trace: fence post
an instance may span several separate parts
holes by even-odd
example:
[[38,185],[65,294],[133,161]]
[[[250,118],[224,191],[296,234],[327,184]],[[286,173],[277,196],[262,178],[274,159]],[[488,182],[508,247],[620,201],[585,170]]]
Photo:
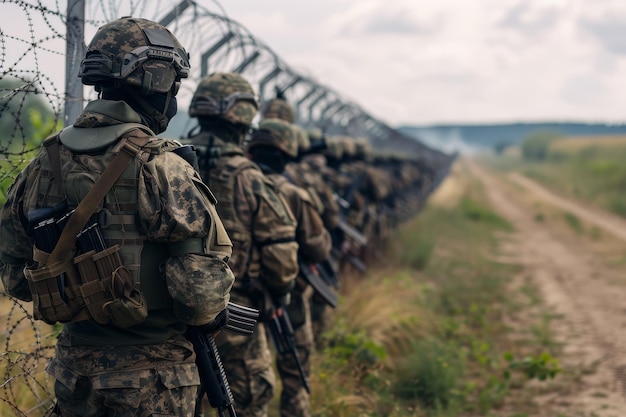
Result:
[[85,13],[85,0],[68,0],[67,7],[66,38],[65,90],[64,113],[63,121],[65,126],[71,125],[81,112],[83,107],[83,87],[78,76],[79,65],[84,56],[85,50],[84,35]]

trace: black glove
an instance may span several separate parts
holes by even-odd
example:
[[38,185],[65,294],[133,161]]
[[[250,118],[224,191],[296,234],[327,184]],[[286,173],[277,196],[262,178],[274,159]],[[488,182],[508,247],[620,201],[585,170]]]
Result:
[[289,305],[291,301],[291,293],[295,287],[295,279],[286,285],[280,288],[273,288],[270,294],[273,302],[275,306],[279,308],[284,307]]
[[199,326],[200,330],[206,333],[213,334],[218,331],[225,327],[228,322],[229,316],[228,309],[224,309],[217,315],[215,319],[204,325]]
[[277,297],[273,297],[273,301],[276,307],[277,308],[286,307],[290,305],[291,301],[291,293],[286,293],[282,295]]

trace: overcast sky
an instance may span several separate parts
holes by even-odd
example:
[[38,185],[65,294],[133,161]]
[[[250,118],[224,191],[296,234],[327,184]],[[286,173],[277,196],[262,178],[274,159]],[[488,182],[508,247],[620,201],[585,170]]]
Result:
[[[243,25],[257,38],[267,45],[295,70],[306,74],[364,108],[373,116],[393,126],[413,124],[509,122],[514,121],[578,121],[623,123],[626,116],[626,0],[230,0],[195,0],[218,14],[221,6],[229,17]],[[0,5],[1,67],[5,66],[4,58],[12,64],[29,44],[26,35],[21,40],[11,35],[28,33],[29,27],[35,27],[38,39],[54,32],[41,20],[26,20],[37,15],[37,0],[28,0],[35,8],[24,7],[22,0],[11,0]],[[38,67],[48,76],[63,69],[63,52],[44,54],[48,49],[40,49]],[[90,9],[121,4],[144,4],[137,0],[109,0],[105,2],[87,0]],[[169,8],[180,0],[142,0],[154,8]],[[49,5],[65,12],[65,1],[59,0]],[[33,69],[28,60],[20,58],[20,65],[28,71]]]
[[221,4],[229,16],[246,27],[294,68],[311,74],[319,81],[358,103],[377,117],[393,125],[459,122],[490,122],[568,120],[623,122],[626,117],[626,0],[319,0],[306,2],[295,0],[222,0]]

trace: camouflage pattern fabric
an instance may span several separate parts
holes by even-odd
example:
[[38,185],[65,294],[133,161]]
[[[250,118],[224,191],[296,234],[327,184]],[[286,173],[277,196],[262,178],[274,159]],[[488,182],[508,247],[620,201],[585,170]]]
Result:
[[251,139],[248,144],[247,149],[250,150],[258,145],[268,145],[279,149],[288,155],[292,158],[298,157],[298,132],[293,125],[283,120],[275,118],[267,118],[260,121],[258,128],[253,134]]
[[324,179],[321,173],[325,166],[325,162],[324,155],[308,155],[299,163],[287,164],[285,171],[289,177],[294,179],[297,184],[308,191],[323,221],[325,228],[332,231],[337,225],[339,221],[340,210],[338,205],[333,196],[333,190]]
[[[258,324],[252,337],[237,335],[227,332],[222,332],[216,337],[216,341],[235,402],[235,408],[238,417],[266,417],[268,405],[274,396],[276,382],[276,378],[272,365],[272,360],[264,325]],[[233,302],[243,305],[249,305],[255,302],[249,296],[238,291],[233,291],[232,296]],[[203,407],[206,411],[209,403],[205,398]]]
[[[111,82],[112,78],[142,89],[142,94],[163,93],[169,92],[175,82],[188,76],[189,70],[188,54],[169,30],[158,24],[145,19],[128,17],[115,20],[99,28],[86,50],[87,57],[82,61],[79,76],[84,85],[98,85]],[[137,52],[144,47],[151,49],[157,49],[162,59],[148,59],[143,62],[138,61]],[[133,56],[129,60],[128,55]]]
[[[232,302],[261,309],[264,296],[252,288],[251,284],[259,284],[272,294],[281,294],[292,288],[298,270],[297,261],[298,245],[295,241],[295,220],[284,200],[265,177],[259,168],[245,157],[242,149],[237,145],[213,136],[213,143],[220,156],[215,167],[204,173],[203,178],[209,185],[218,200],[218,212],[233,243],[233,254],[229,263],[236,277],[231,297]],[[266,333],[260,324],[251,338],[221,332],[216,339],[235,402],[235,406],[238,416],[263,417],[267,416],[267,407],[274,394],[275,378]],[[192,143],[206,143],[212,133],[206,131],[191,139]]]
[[195,90],[189,110],[189,117],[201,117],[212,116],[221,118],[235,124],[240,124],[249,126],[257,113],[258,104],[254,95],[254,91],[249,82],[240,75],[235,73],[213,73],[201,81]]
[[[195,324],[207,324],[228,302],[233,276],[224,262],[230,255],[229,239],[217,236],[221,223],[213,205],[214,199],[198,175],[186,161],[170,152],[156,153],[149,162],[142,164],[139,177],[135,181],[140,208],[134,213],[137,232],[126,231],[127,239],[131,234],[140,242],[149,242],[153,248],[160,248],[164,257],[146,259],[140,268],[152,271],[148,287],[161,286],[168,297],[165,279],[159,270],[159,264],[166,259],[169,245],[191,238],[204,240],[206,254],[195,253],[196,259],[188,259],[181,253],[183,265],[169,277],[170,282],[178,272],[181,284],[194,268],[201,268],[210,277],[203,288],[196,288],[193,292],[177,290],[173,294],[187,294],[189,303],[197,306],[198,315],[179,317],[172,308],[149,310],[145,323],[123,330],[110,325],[100,325],[89,320],[65,324],[57,345],[56,357],[47,370],[56,380],[55,389],[64,417],[150,415],[192,416],[199,381],[192,347],[183,337],[186,327],[183,319]],[[5,205],[0,213],[0,272],[5,291],[27,302],[31,298],[23,272],[24,264],[32,259],[33,244],[22,222],[32,208],[52,206],[55,186],[48,187],[45,193],[38,189],[37,184],[48,184],[49,179],[39,173],[49,170],[47,154],[44,150],[20,173],[10,188]],[[140,117],[128,107],[112,101],[97,100],[79,117],[75,125],[84,129],[86,136],[92,127],[135,121]],[[97,163],[92,155],[78,155],[86,167]],[[108,245],[111,233],[104,227],[103,234]],[[170,142],[159,139],[154,141],[159,147]],[[74,203],[81,199],[81,195],[71,195]],[[66,183],[66,190],[71,190],[71,185]]]
[[[293,354],[276,355],[276,366],[282,382],[282,389],[280,394],[279,407],[281,417],[306,417],[311,415],[309,395],[304,387]],[[292,292],[290,305],[286,309],[292,321],[296,346],[301,364],[307,375],[310,375],[310,359],[314,346],[311,312],[311,304],[312,288],[309,286],[302,290],[298,288]]]
[[[243,151],[239,146],[216,137],[213,144],[222,156],[218,159],[216,167],[203,176],[218,201],[217,210],[233,243],[233,250],[229,265],[236,276],[235,287],[240,288],[246,278],[259,278],[263,285],[272,292],[279,293],[292,286],[298,270],[297,261],[297,244],[295,240],[295,232],[296,222],[285,201],[257,166],[245,157]],[[190,140],[194,143],[205,140],[205,132]]]
[[275,98],[270,100],[263,105],[261,109],[261,116],[263,119],[268,118],[274,118],[281,119],[289,123],[295,123],[296,119],[295,108],[285,100],[280,98]]
[[315,348],[322,352],[325,346],[325,342],[321,335],[330,327],[332,319],[332,310],[324,300],[314,294],[311,300],[310,306],[311,316],[311,322],[313,337]]
[[[322,221],[311,202],[306,191],[289,182],[285,176],[277,173],[266,174],[287,202],[297,222],[296,239],[299,245],[300,257],[306,262],[314,263],[323,261],[329,257],[332,244],[329,233],[324,227]],[[299,278],[297,287],[291,294],[291,303],[286,307],[292,323],[297,348],[303,367],[308,374],[310,370],[310,364],[309,360],[314,345],[310,306],[312,290],[303,279]],[[302,382],[295,360],[292,355],[285,355],[277,355],[276,360],[277,368],[282,381],[282,390],[280,396],[280,410],[281,416],[310,416],[309,396]]]
[[289,182],[285,176],[275,173],[265,175],[272,182],[286,202],[297,223],[296,230],[296,241],[299,247],[299,254],[305,261],[314,263],[323,261],[330,255],[331,245],[332,244],[329,233],[324,226],[320,217],[311,201],[308,193],[303,189]]
[[192,345],[182,338],[175,339],[163,344],[156,345],[115,347],[103,348],[96,346],[72,346],[67,334],[61,333],[57,342],[56,356],[45,370],[55,378],[55,392],[62,417],[101,417],[152,416],[193,417],[195,399],[200,383],[195,361]]

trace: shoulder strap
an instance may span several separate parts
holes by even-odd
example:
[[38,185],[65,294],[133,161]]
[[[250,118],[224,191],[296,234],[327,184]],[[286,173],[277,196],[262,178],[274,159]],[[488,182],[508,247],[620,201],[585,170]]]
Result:
[[76,239],[76,235],[83,229],[97,205],[106,195],[115,183],[124,170],[139,151],[150,140],[151,136],[145,135],[138,137],[133,137],[133,140],[126,138],[123,146],[87,194],[79,204],[69,218],[58,241],[47,262],[48,266],[57,262],[74,247]]
[[57,185],[57,188],[59,195],[66,196],[64,184],[62,180],[61,165],[60,160],[59,145],[59,141],[60,135],[56,134],[44,140],[43,145],[44,145],[50,161],[51,167],[55,181]]

